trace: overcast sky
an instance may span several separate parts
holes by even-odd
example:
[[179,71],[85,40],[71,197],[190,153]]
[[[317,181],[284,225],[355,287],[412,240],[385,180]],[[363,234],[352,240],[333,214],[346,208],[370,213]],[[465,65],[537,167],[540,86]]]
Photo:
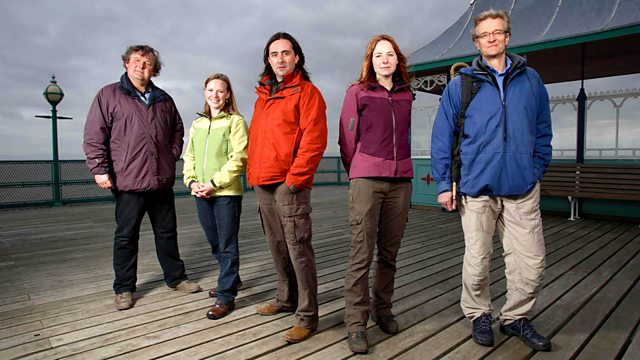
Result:
[[114,0],[1,0],[0,5],[0,83],[3,89],[0,98],[0,160],[51,159],[51,120],[34,118],[34,115],[50,115],[50,107],[41,95],[54,72],[66,96],[58,108],[59,115],[73,117],[73,120],[60,120],[58,126],[60,159],[83,159],[82,134],[87,111],[97,91],[103,86],[116,81],[124,71],[120,57],[129,44],[149,44],[158,50],[165,65],[159,77],[152,80],[172,95],[188,128],[203,104],[202,83],[209,74],[220,72],[227,74],[232,81],[241,113],[250,123],[255,97],[254,88],[262,67],[262,52],[267,39],[276,31],[288,31],[301,43],[313,81],[325,97],[330,132],[327,155],[337,154],[337,122],[345,90],[358,76],[366,44],[375,34],[386,33],[394,36],[407,56],[439,35],[465,12],[470,0],[381,1],[377,0],[338,1],[239,0],[231,1],[197,0],[183,1],[165,0],[132,1]]

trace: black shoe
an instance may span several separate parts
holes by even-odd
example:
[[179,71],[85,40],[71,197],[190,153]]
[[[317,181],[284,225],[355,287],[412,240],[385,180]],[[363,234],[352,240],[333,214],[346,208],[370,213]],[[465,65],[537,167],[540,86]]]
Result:
[[492,327],[492,317],[491,313],[484,313],[479,317],[473,320],[473,326],[472,337],[475,342],[480,345],[485,346],[492,347],[494,344],[494,337]]
[[348,345],[351,352],[358,354],[364,354],[368,353],[369,346],[368,344],[366,332],[348,332]]
[[536,331],[530,321],[526,317],[515,321],[507,325],[500,325],[500,331],[504,334],[519,337],[526,345],[535,350],[540,351],[551,351],[551,343],[543,336]]
[[386,315],[376,315],[375,312],[372,316],[372,320],[377,323],[382,331],[388,334],[393,335],[399,333],[399,326],[397,322],[392,314]]

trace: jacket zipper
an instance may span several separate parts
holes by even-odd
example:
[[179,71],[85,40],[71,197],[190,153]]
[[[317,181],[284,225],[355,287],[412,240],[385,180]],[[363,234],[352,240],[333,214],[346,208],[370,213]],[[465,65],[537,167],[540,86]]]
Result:
[[208,144],[211,127],[213,119],[209,119],[209,124],[207,132],[207,134],[205,142],[205,152],[203,160],[203,167],[202,172],[203,170],[202,177],[202,182],[206,182],[207,180],[205,177],[206,172],[206,168],[208,149]]
[[396,123],[395,114],[393,106],[392,95],[393,94],[389,93],[389,100],[391,108],[392,119],[393,131],[393,141],[394,163],[394,176],[397,176],[398,165],[397,162],[397,148],[396,131]]

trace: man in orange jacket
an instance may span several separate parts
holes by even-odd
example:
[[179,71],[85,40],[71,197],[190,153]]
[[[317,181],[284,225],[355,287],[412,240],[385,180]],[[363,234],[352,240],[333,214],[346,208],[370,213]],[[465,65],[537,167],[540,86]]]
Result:
[[318,327],[317,280],[315,258],[312,243],[310,193],[314,176],[327,144],[326,107],[322,94],[310,81],[309,75],[304,67],[305,58],[299,43],[288,33],[280,32],[273,35],[265,46],[263,59],[265,67],[256,90],[257,98],[249,132],[249,148],[247,174],[247,181],[257,194],[259,211],[264,233],[271,252],[278,277],[277,293],[274,301],[257,307],[257,312],[262,315],[273,315],[283,312],[295,312],[296,325],[283,336],[288,343],[296,343],[306,340]]

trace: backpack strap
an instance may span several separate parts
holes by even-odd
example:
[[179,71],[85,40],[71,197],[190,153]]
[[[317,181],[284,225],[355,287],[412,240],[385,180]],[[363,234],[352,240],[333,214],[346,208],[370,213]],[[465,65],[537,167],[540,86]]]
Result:
[[466,113],[468,106],[479,90],[481,84],[480,80],[460,72],[461,82],[461,96],[460,109],[457,120],[457,128],[454,134],[454,140],[452,150],[451,174],[453,195],[457,196],[457,185],[460,180],[460,164],[461,166],[460,154],[462,138],[464,133],[464,125],[466,117]]

